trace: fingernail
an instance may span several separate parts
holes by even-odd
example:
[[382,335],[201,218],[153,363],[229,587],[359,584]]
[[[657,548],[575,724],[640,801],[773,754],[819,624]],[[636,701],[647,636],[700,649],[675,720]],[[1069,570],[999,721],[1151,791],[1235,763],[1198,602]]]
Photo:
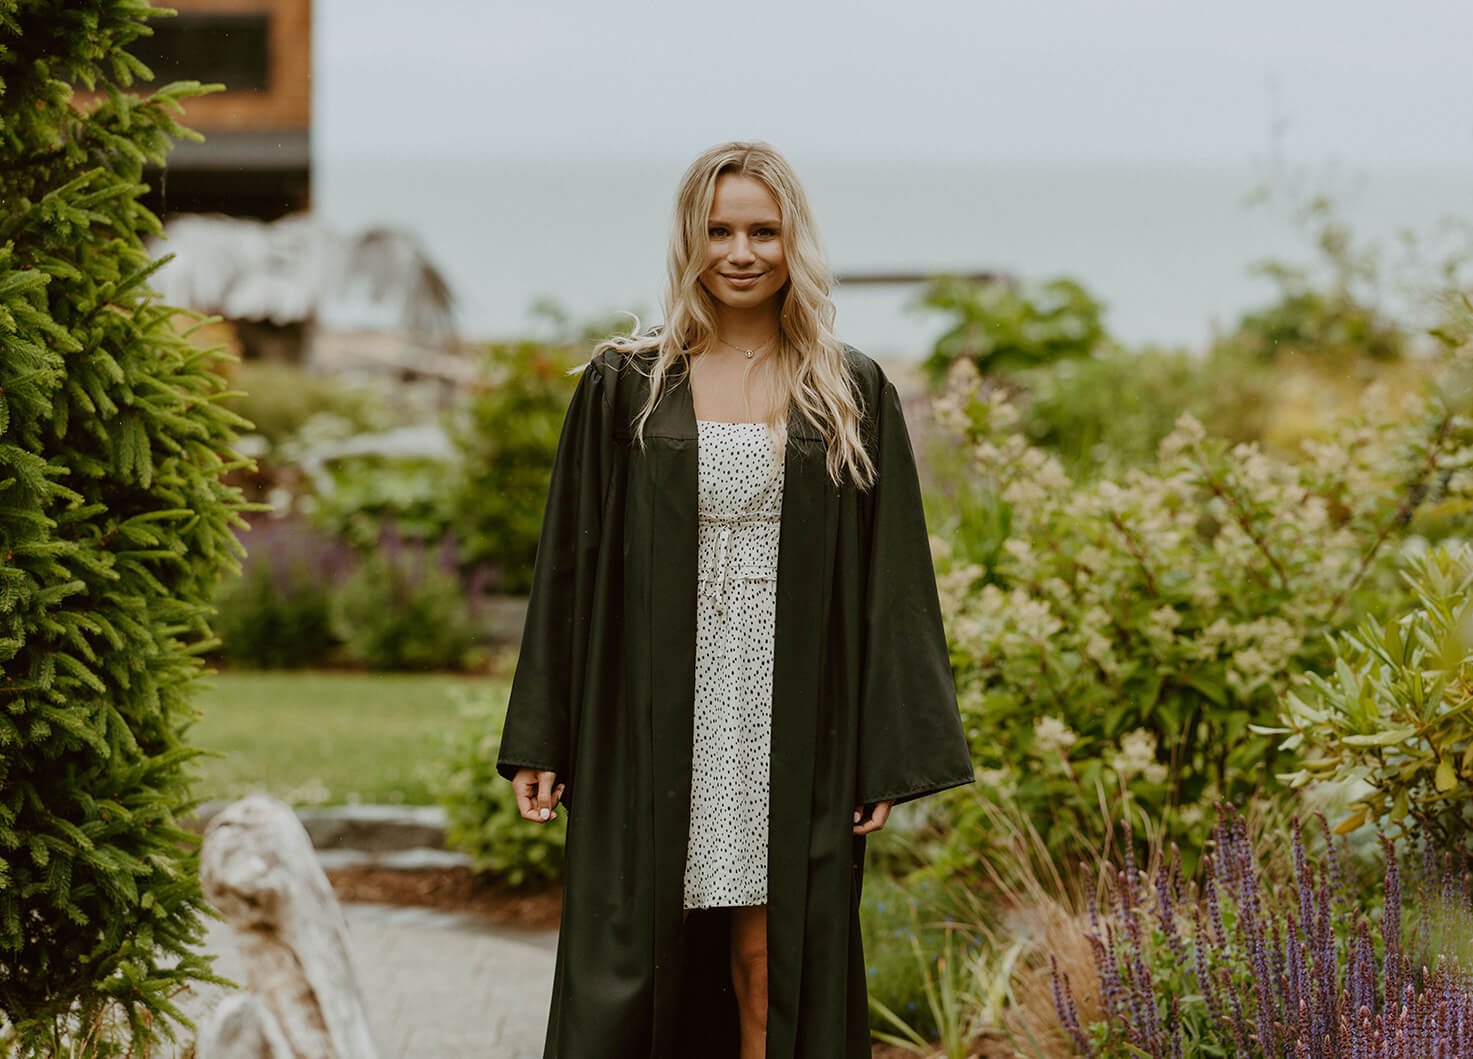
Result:
[[853,814],[853,822],[857,823],[861,820],[862,811],[860,810],[856,810]]
[[551,810],[545,807],[540,810],[540,818],[545,821],[545,820],[549,819]]

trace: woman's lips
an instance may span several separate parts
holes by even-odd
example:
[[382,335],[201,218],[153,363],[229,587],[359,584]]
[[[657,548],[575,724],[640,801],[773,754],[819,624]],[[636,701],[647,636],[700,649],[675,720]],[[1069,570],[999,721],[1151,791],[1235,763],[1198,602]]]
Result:
[[760,274],[742,277],[729,274],[725,274],[724,277],[732,286],[745,289],[752,286],[762,278]]

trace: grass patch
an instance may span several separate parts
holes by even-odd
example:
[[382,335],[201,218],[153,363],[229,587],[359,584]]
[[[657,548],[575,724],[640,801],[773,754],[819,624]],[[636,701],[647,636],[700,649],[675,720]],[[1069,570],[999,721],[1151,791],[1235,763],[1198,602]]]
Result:
[[297,671],[293,672],[227,672],[206,678],[197,700],[202,716],[189,733],[189,742],[223,756],[197,759],[196,795],[209,799],[231,799],[262,790],[293,805],[341,804],[354,802],[421,804],[434,803],[433,777],[444,772],[447,739],[460,720],[455,690],[504,695],[507,681],[485,677]]

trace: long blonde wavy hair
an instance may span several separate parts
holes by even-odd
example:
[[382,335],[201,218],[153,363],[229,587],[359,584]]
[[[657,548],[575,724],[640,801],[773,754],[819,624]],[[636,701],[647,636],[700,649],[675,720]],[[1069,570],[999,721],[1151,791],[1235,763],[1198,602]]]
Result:
[[785,442],[788,409],[794,402],[827,440],[827,471],[836,486],[846,477],[862,490],[872,486],[877,472],[862,442],[860,427],[863,412],[844,364],[843,345],[833,332],[835,312],[829,295],[832,281],[804,191],[790,163],[772,146],[762,141],[732,141],[711,147],[692,162],[679,183],[669,244],[665,323],[640,333],[637,316],[634,335],[609,337],[594,347],[594,357],[606,350],[630,354],[628,364],[649,361],[650,392],[632,427],[636,441],[644,446],[643,427],[663,394],[667,378],[673,370],[689,371],[689,357],[703,354],[714,344],[716,332],[715,300],[699,281],[707,259],[709,218],[718,178],[728,172],[761,180],[777,201],[789,279],[783,291],[777,345],[767,358],[779,400],[769,427]]

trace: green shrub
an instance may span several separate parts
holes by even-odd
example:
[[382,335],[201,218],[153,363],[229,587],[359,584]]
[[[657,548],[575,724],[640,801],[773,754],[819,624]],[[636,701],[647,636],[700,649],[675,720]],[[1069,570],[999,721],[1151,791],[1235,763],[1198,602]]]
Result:
[[308,505],[314,526],[329,535],[347,542],[361,553],[371,552],[390,528],[399,536],[425,543],[441,542],[452,531],[455,515],[453,492],[456,473],[447,462],[418,457],[363,456],[335,459],[326,471],[332,486],[313,495]]
[[[1251,445],[1228,446],[1186,415],[1162,442],[1155,462],[1112,480],[1076,483],[1053,455],[1030,445],[1017,430],[1018,414],[999,389],[978,395],[975,371],[963,362],[937,409],[971,455],[976,476],[994,489],[1011,532],[996,566],[987,569],[937,542],[938,573],[964,718],[985,783],[1016,799],[1057,851],[1090,829],[1103,793],[1122,791],[1145,813],[1169,816],[1174,831],[1202,834],[1204,803],[1243,800],[1275,762],[1271,740],[1248,729],[1274,719],[1278,694],[1326,655],[1323,635],[1356,619],[1369,574],[1385,563],[1385,543],[1417,510],[1459,484],[1444,473],[1468,460],[1470,439],[1449,430],[1455,418],[1435,393],[1412,412],[1367,406],[1380,417],[1348,422],[1331,441],[1310,446],[1299,464],[1270,458]],[[960,855],[986,837],[964,826],[955,833]]]
[[1151,462],[1160,443],[1183,413],[1192,413],[1212,435],[1235,441],[1257,440],[1262,434],[1272,378],[1264,367],[1221,355],[1202,359],[1182,351],[1156,350],[1130,351],[1110,346],[1089,357],[1074,358],[1017,374],[1022,430],[1032,443],[1056,452],[1067,470],[1076,475],[1116,474]]
[[342,544],[311,534],[299,522],[271,519],[257,520],[244,538],[248,554],[243,572],[222,585],[217,595],[215,629],[222,642],[221,654],[234,663],[256,668],[287,668],[314,664],[326,658],[336,642],[330,626],[330,599],[335,586],[346,574],[350,557]]
[[1218,341],[1266,364],[1301,358],[1321,359],[1342,372],[1359,360],[1390,361],[1401,359],[1409,344],[1407,331],[1380,306],[1383,272],[1374,247],[1360,247],[1329,197],[1315,196],[1297,206],[1300,222],[1308,227],[1318,259],[1316,267],[1271,260],[1257,264],[1254,269],[1277,287],[1274,299],[1265,306],[1245,313],[1232,331]]
[[[198,752],[187,743],[201,654],[214,646],[208,608],[220,573],[238,567],[241,494],[221,481],[225,473],[248,464],[232,448],[240,420],[220,406],[225,381],[211,368],[219,354],[194,347],[171,323],[176,310],[156,303],[147,279],[154,268],[141,238],[162,228],[140,201],[144,164],[162,165],[173,139],[199,137],[176,124],[180,99],[201,93],[197,83],[169,85],[143,97],[125,91],[142,68],[125,50],[147,29],[148,5],[110,0],[78,5],[25,0],[7,5],[0,32],[5,163],[0,169],[5,234],[0,245],[0,815],[0,1021],[9,1021],[7,1055],[132,1054],[176,1033],[178,989],[211,976],[202,948],[206,907],[198,880],[197,840],[178,823],[193,806],[188,763]],[[96,99],[75,101],[77,84],[98,89]]]
[[450,491],[454,526],[468,562],[487,562],[495,568],[505,591],[526,591],[530,582],[547,490],[563,421],[576,379],[565,373],[576,361],[569,350],[524,342],[487,347],[481,390],[459,407],[451,433],[461,457],[457,480]]
[[1264,362],[1272,362],[1294,357],[1319,357],[1334,361],[1356,356],[1384,362],[1402,357],[1408,340],[1398,325],[1372,306],[1361,304],[1346,290],[1317,290],[1303,271],[1279,265],[1260,268],[1280,286],[1278,301],[1243,316],[1233,331],[1220,342],[1238,347]]
[[222,643],[222,654],[232,662],[252,668],[292,668],[315,664],[326,658],[334,643],[329,621],[330,588],[309,568],[302,566],[286,569],[287,580],[283,582],[272,568],[263,564],[248,568],[242,575],[225,584],[217,599],[219,612],[214,624]]
[[932,280],[919,297],[919,304],[946,312],[955,318],[954,326],[939,338],[923,366],[934,382],[942,380],[955,360],[970,360],[982,374],[1014,371],[1090,355],[1106,341],[1102,304],[1075,280],[1061,277],[1042,282],[1015,283],[1002,281],[978,282],[945,274]]
[[943,549],[949,564],[985,570],[995,569],[1004,559],[1003,547],[1012,533],[1012,508],[1002,501],[990,484],[973,473],[971,456],[951,438],[939,432],[928,438],[927,468],[929,483],[923,498],[927,525],[931,530],[933,550]]
[[1350,781],[1363,788],[1340,827],[1348,831],[1369,820],[1382,827],[1389,820],[1406,829],[1413,823],[1445,844],[1464,837],[1473,823],[1473,606],[1473,544],[1447,544],[1413,557],[1405,576],[1417,602],[1402,613],[1370,616],[1334,640],[1335,664],[1325,675],[1310,673],[1308,687],[1285,694],[1282,713],[1283,728],[1263,728],[1264,733],[1287,734],[1280,748],[1302,752],[1298,769],[1279,777],[1297,788],[1316,780]]
[[338,417],[356,431],[382,428],[388,415],[379,396],[360,386],[345,385],[342,377],[312,373],[294,365],[267,361],[247,361],[236,366],[233,389],[239,393],[230,399],[228,407],[252,422],[252,432],[264,437],[273,452],[300,432],[314,417],[325,414]]
[[515,886],[561,878],[566,834],[565,813],[560,809],[553,820],[543,825],[521,818],[511,784],[496,772],[507,689],[502,687],[495,697],[461,695],[459,727],[451,738],[438,796],[447,816],[446,845],[471,856],[475,871],[489,873]]
[[389,529],[375,552],[363,560],[332,597],[330,618],[333,631],[342,640],[350,657],[374,670],[428,670],[466,667],[475,635],[474,613],[457,577],[453,554],[445,544],[435,553],[416,542],[404,542]]

